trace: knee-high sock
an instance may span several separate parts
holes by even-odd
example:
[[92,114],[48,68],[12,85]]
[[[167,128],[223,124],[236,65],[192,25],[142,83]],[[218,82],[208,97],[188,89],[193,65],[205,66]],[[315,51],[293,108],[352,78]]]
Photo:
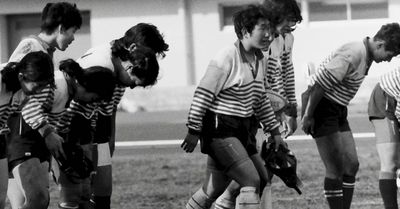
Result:
[[379,188],[383,201],[385,209],[398,209],[397,194],[396,176],[395,173],[391,172],[380,172],[379,177]]
[[236,200],[236,204],[235,208],[238,209],[259,209],[260,207],[260,198],[258,193],[256,193],[256,188],[254,187],[242,187],[238,196]]
[[343,193],[343,209],[350,209],[351,204],[353,196],[355,184],[355,176],[351,176],[345,175],[343,177],[343,187],[342,185]]
[[204,189],[200,188],[196,193],[194,193],[192,197],[191,197],[186,205],[186,209],[207,209],[211,208],[212,203],[216,200],[211,198],[202,190]]
[[324,183],[324,188],[325,198],[327,199],[329,206],[330,209],[342,209],[343,207],[343,198],[342,181],[341,181],[338,179],[333,179],[325,178]]

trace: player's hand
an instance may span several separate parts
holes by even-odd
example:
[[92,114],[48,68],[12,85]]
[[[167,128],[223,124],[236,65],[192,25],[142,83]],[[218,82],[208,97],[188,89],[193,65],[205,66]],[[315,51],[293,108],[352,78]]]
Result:
[[286,130],[283,136],[283,138],[286,138],[290,136],[296,131],[297,127],[297,121],[295,117],[286,116],[285,120],[283,122],[284,129]]
[[282,146],[287,148],[287,144],[283,141],[283,139],[281,135],[274,135],[270,138],[272,138],[275,152],[278,151],[279,146],[282,145]]
[[66,156],[62,148],[62,143],[64,142],[63,138],[54,132],[52,132],[45,137],[45,142],[48,149],[51,154],[56,158],[62,157],[66,158]]
[[181,148],[185,151],[190,153],[193,152],[193,151],[197,145],[199,138],[199,137],[200,136],[196,135],[190,133],[187,133],[187,134],[182,144],[181,143]]
[[312,134],[314,133],[314,129],[315,121],[313,117],[308,116],[304,116],[302,120],[302,128],[304,132],[308,135],[308,134]]

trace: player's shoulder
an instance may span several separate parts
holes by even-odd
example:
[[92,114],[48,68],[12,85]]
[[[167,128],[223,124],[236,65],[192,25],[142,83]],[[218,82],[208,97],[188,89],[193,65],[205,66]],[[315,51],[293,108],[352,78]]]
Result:
[[91,48],[83,55],[79,58],[78,57],[77,62],[82,66],[80,67],[87,68],[93,66],[99,66],[106,67],[112,69],[113,69],[112,65],[111,56],[111,46],[108,44],[103,44]]
[[39,51],[43,51],[46,52],[46,51],[40,42],[40,41],[33,37],[27,37],[23,39],[22,39],[12,54],[10,58],[10,61],[17,61],[25,55],[31,52]]
[[366,48],[363,42],[350,42],[343,45],[335,51],[335,55],[338,56],[340,56],[344,58],[350,62],[354,64],[358,63],[361,60],[366,56]]

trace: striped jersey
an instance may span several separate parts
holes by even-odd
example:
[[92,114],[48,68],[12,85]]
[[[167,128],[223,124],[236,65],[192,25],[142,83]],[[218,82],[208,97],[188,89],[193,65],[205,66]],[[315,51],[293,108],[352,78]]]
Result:
[[331,54],[328,58],[323,61],[318,68],[316,73],[311,76],[311,85],[318,83],[324,90],[324,97],[341,105],[347,106],[352,98],[354,97],[368,72],[370,66],[372,62],[372,59],[369,51],[368,36],[363,42],[354,42],[346,44],[342,46]]
[[295,93],[295,78],[293,65],[292,60],[292,50],[294,38],[292,34],[289,33],[284,36],[281,35],[273,40],[268,50],[264,52],[264,55],[268,60],[266,71],[266,80],[270,89],[276,92],[283,97],[286,98],[288,103],[292,104],[297,105]]
[[[5,84],[1,82],[0,89],[0,134],[2,134],[8,131],[7,125],[7,121],[9,116],[11,112],[11,104],[12,92],[7,91],[5,87]],[[2,81],[2,76],[0,73],[0,81]]]
[[260,50],[256,52],[256,63],[253,67],[245,58],[243,46],[239,40],[236,43],[220,51],[215,58],[210,61],[206,72],[195,91],[193,100],[190,108],[187,125],[190,130],[194,130],[200,132],[202,128],[202,121],[207,109],[216,113],[246,118],[255,115],[260,122],[264,127],[264,131],[269,131],[279,126],[277,122],[269,100],[265,93],[264,72],[266,63]]
[[383,91],[397,100],[395,113],[396,117],[400,122],[400,102],[399,104],[400,98],[400,67],[396,69],[385,74],[381,76],[379,84]]
[[[33,95],[29,95],[27,98],[23,99],[16,97],[15,101],[26,102],[24,106],[21,111],[24,119],[27,124],[31,126],[32,129],[36,129],[45,126],[48,122],[48,116],[47,112],[50,110],[54,96],[54,89],[49,84],[39,92]],[[37,36],[29,36],[21,41],[12,54],[8,62],[19,62],[27,53],[38,51],[42,51],[48,54],[52,57],[55,50],[55,48],[51,47]]]
[[[83,69],[95,66],[101,66],[114,71],[114,67],[111,58],[112,57],[111,52],[111,44],[105,44],[90,49],[81,57],[77,61]],[[114,90],[111,100],[106,102],[97,103],[94,105],[76,104],[79,108],[89,110],[87,109],[92,109],[92,111],[96,111],[103,115],[107,116],[111,116],[116,110],[118,105],[121,100],[126,88],[126,86],[119,84],[117,84]],[[86,115],[87,118],[90,115]],[[95,113],[89,114],[94,115]]]

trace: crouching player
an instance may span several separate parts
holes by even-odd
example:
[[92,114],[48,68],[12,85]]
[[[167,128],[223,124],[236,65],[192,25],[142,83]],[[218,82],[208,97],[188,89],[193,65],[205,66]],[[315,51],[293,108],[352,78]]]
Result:
[[253,5],[243,9],[234,15],[233,20],[238,41],[218,53],[216,57],[212,59],[205,74],[195,92],[193,101],[191,106],[187,125],[189,130],[181,146],[186,152],[192,152],[201,138],[201,151],[208,155],[205,181],[203,185],[191,198],[185,207],[189,209],[202,209],[209,208],[214,201],[225,189],[232,179],[238,182],[241,188],[236,203],[236,209],[248,209],[259,208],[260,204],[259,192],[260,186],[260,174],[267,171],[260,171],[250,158],[257,154],[255,137],[259,122],[263,124],[265,132],[271,132],[276,146],[284,145],[278,129],[279,125],[275,118],[270,102],[265,93],[264,70],[266,66],[261,49],[266,48],[274,38],[276,18],[259,5]]
[[[95,163],[95,174],[91,182],[92,188],[92,196],[90,201],[94,208],[110,208],[112,189],[112,172],[111,157],[114,151],[115,135],[115,119],[117,107],[127,87],[131,88],[152,86],[156,83],[159,71],[159,67],[156,55],[164,56],[164,52],[168,50],[168,46],[164,41],[162,36],[155,26],[144,23],[140,23],[128,30],[123,37],[106,44],[95,47],[91,49],[76,61],[83,67],[86,68],[93,66],[101,66],[106,67],[116,75],[116,86],[111,101],[97,104],[85,104],[75,101],[70,102],[75,108],[80,109],[91,110],[85,113],[75,115],[73,121],[78,121],[79,126],[74,125],[75,133],[84,132],[86,127],[90,127],[92,121],[94,121],[93,146],[94,144],[93,152]],[[87,139],[81,142],[87,145],[93,142]],[[65,195],[64,199],[71,198]]]

